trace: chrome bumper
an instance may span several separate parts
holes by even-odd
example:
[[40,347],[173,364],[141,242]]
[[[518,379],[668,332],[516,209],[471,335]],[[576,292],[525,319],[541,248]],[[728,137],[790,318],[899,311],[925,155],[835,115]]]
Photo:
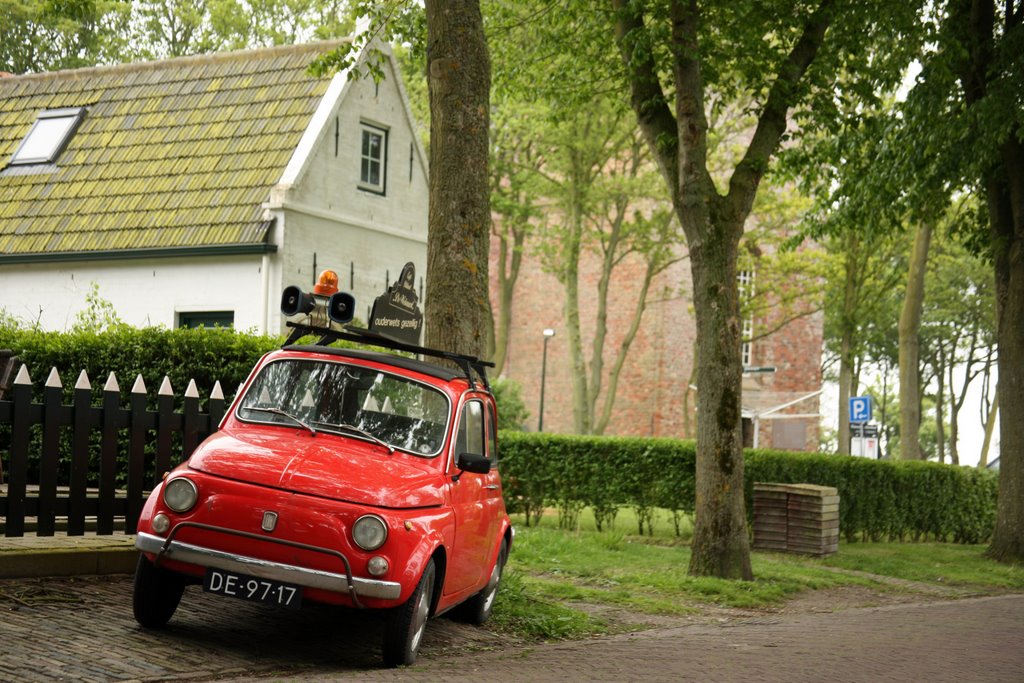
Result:
[[136,537],[135,547],[140,551],[156,554],[158,559],[167,559],[249,575],[307,587],[332,591],[353,595],[358,605],[358,598],[365,597],[388,599],[398,599],[402,588],[400,583],[349,576],[342,574],[305,568],[211,549],[179,541],[170,540],[140,531]]

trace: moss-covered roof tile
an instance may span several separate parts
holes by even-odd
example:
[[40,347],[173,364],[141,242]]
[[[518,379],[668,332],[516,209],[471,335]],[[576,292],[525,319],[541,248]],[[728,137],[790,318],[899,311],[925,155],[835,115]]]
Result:
[[319,43],[144,63],[0,78],[0,164],[6,164],[42,110],[86,106],[86,116],[54,165],[34,167],[4,167],[0,172],[0,255],[259,243],[267,238],[261,205],[280,177],[328,85],[330,79],[309,77],[305,69],[315,56],[338,43]]

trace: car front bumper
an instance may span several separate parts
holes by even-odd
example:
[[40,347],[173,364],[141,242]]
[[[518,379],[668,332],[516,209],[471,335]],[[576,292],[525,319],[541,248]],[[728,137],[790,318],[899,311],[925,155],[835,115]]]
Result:
[[[264,560],[258,558],[222,551],[174,540],[173,536],[166,538],[143,532],[138,532],[135,547],[143,552],[155,554],[158,562],[165,559],[206,567],[210,567],[247,575],[306,587],[343,593],[351,596],[357,605],[359,598],[399,599],[401,591],[401,583],[352,576],[350,570],[345,573],[336,573]],[[323,549],[316,550],[340,557],[347,570],[348,562],[338,553]],[[229,533],[242,533],[220,530]]]

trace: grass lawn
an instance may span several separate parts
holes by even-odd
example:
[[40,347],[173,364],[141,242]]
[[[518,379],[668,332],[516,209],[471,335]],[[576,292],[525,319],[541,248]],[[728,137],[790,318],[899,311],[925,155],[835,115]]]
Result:
[[755,581],[747,582],[688,576],[690,526],[685,522],[678,537],[669,512],[656,511],[653,535],[638,536],[636,518],[629,509],[620,512],[612,529],[597,533],[592,516],[584,510],[577,530],[558,529],[557,514],[545,515],[539,526],[525,527],[521,517],[513,517],[517,533],[494,615],[494,627],[531,639],[569,638],[608,631],[609,625],[590,615],[594,606],[611,606],[639,614],[680,615],[697,612],[710,605],[728,608],[763,608],[781,605],[788,598],[803,591],[861,585],[877,592],[914,589],[906,581],[973,592],[1024,591],[1024,567],[997,564],[983,557],[985,547],[935,543],[841,543],[838,554],[824,559],[785,554],[753,552],[752,559]]

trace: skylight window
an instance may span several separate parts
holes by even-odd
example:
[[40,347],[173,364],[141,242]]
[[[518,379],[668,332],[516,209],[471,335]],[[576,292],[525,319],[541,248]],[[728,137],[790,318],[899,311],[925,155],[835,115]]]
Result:
[[26,136],[12,157],[9,164],[13,165],[53,163],[64,149],[85,113],[85,108],[66,108],[41,112]]

